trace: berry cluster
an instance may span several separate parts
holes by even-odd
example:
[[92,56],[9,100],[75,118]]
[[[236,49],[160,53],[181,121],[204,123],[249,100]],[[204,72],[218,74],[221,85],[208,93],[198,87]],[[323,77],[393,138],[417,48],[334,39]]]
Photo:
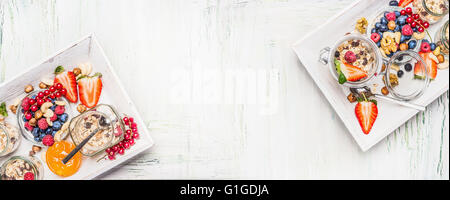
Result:
[[[393,41],[390,39],[394,39],[395,43],[393,43],[394,47],[390,49],[389,54],[386,53],[386,56],[390,57],[398,50],[405,50],[412,49],[416,48],[417,44],[417,40],[422,40],[425,36],[424,31],[430,26],[429,22],[421,20],[419,14],[413,13],[412,7],[408,7],[400,11],[389,12],[385,12],[383,17],[381,17],[380,21],[375,23],[374,27],[371,30],[371,38],[379,47],[383,47],[383,37],[392,37],[390,38],[385,38],[384,42],[385,41]],[[388,34],[384,34],[387,32],[392,32]],[[415,40],[410,40],[414,37]]]
[[124,135],[124,137],[122,141],[121,141],[117,144],[105,150],[109,159],[114,160],[116,155],[118,154],[122,155],[124,154],[126,149],[128,149],[135,144],[135,140],[139,139],[139,135],[137,127],[137,125],[134,121],[134,118],[130,117],[125,117],[124,116],[123,121],[127,128],[128,127]]
[[23,114],[24,128],[32,133],[33,137],[36,142],[43,142],[44,145],[51,146],[53,143],[53,137],[56,133],[68,119],[69,117],[67,113],[65,113],[65,105],[56,105],[56,99],[62,97],[67,92],[60,83],[57,83],[48,89],[33,96],[24,98],[21,103],[21,111]]

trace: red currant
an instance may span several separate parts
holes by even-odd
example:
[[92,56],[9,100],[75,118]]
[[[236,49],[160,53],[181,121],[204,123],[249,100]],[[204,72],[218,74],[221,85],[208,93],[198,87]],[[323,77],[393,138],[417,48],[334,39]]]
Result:
[[136,123],[132,123],[131,125],[131,129],[136,129],[137,128],[137,124]]
[[426,21],[422,23],[422,26],[425,28],[429,28],[430,24]]
[[118,145],[120,146],[118,147],[123,147],[124,143],[123,141],[120,141]]
[[406,10],[404,10],[404,9],[400,11],[401,16],[402,15],[406,15],[406,13],[407,15]]
[[412,18],[416,20],[419,19],[420,16],[417,14],[413,14],[412,17],[414,17]]
[[135,144],[135,140],[134,139],[130,139],[129,142],[129,143],[131,146]]
[[67,90],[64,88],[60,90],[60,92],[63,96],[67,94]]
[[111,150],[108,154],[112,156],[114,156],[116,152],[112,151]]
[[419,19],[415,21],[419,24],[423,24],[423,21],[420,19]]
[[36,102],[36,100],[34,99],[30,99],[28,103],[31,105],[35,104]]
[[[130,146],[131,145],[127,142],[124,142],[124,147],[123,145],[124,149],[128,149]],[[119,149],[119,151],[120,151],[120,150]]]
[[408,17],[406,20],[407,23],[410,24],[414,21],[411,17]]
[[131,125],[134,121],[134,118],[130,117],[129,120],[129,121]]
[[49,94],[51,93],[50,90],[45,90],[44,93],[45,96],[51,95]]
[[47,98],[46,97],[45,102],[51,102],[53,101],[49,98]]
[[55,95],[56,98],[59,98],[63,95],[59,92],[56,92]]
[[118,150],[118,153],[122,155],[124,154],[124,149],[122,148]]
[[55,92],[56,90],[57,89],[53,86],[52,85],[49,89],[50,92]]
[[27,112],[25,115],[25,119],[28,120],[29,120],[33,117],[31,113]]
[[133,135],[133,139],[139,139],[139,133],[134,133]]
[[418,32],[424,32],[424,28],[422,27],[418,27]]
[[126,134],[131,134],[132,132],[132,131],[128,129],[127,131],[126,129]]
[[124,123],[130,122],[129,121],[128,117],[124,117],[123,120]]
[[410,7],[408,7],[405,9],[407,14],[410,15],[412,14],[412,8]]
[[45,101],[43,99],[39,99],[38,101],[37,99],[37,105],[40,106],[43,104],[44,104]]
[[57,90],[61,90],[63,87],[64,86],[60,83],[56,83],[55,86],[55,87]]
[[56,97],[54,93],[50,94],[49,96],[51,99],[55,99]]
[[132,129],[132,131],[133,133],[137,133],[139,131],[137,130],[139,129],[136,128]]
[[39,106],[33,105],[30,107],[31,111],[36,112],[39,108],[37,107]]
[[118,145],[114,145],[112,148],[112,151],[117,152],[119,150],[119,146]]
[[109,160],[114,160],[116,158],[114,156],[108,155]]
[[125,140],[127,140],[131,139],[131,134],[125,134],[124,137]]
[[39,92],[37,96],[41,98],[44,98],[45,96],[46,95],[42,92]]
[[411,24],[412,29],[413,28],[417,26],[417,24],[414,20]]
[[112,151],[112,148],[108,148],[104,151],[108,154]]

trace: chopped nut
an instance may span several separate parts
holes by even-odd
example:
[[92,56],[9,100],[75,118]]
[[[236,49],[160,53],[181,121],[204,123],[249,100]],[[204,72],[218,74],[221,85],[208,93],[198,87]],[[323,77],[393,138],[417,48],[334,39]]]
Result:
[[28,123],[29,123],[30,126],[35,127],[37,124],[37,119],[35,118],[31,118]]
[[41,113],[46,113],[48,109],[54,105],[50,102],[44,102],[46,103],[42,104],[40,110],[43,112]]
[[45,83],[41,82],[40,84],[39,82],[39,88],[44,89],[46,89],[48,87]]
[[34,89],[32,85],[27,85],[24,90],[26,93],[29,93],[33,91]]
[[386,66],[383,62],[381,72],[384,72],[386,68]]
[[39,120],[41,117],[42,119],[43,113],[41,110],[39,110],[35,112],[35,117],[33,117],[37,120]]
[[44,117],[49,118],[53,117],[54,115],[54,114],[53,110],[50,109],[46,109],[48,110],[44,113]]
[[74,68],[73,71],[74,75],[77,76],[80,74],[81,74],[81,69],[77,67],[78,68]]
[[352,93],[350,93],[347,97],[348,101],[351,103],[355,102],[357,100],[356,96]]
[[400,69],[400,67],[398,65],[394,64],[393,64],[389,67],[392,67],[390,68],[396,71],[399,71]]
[[81,71],[81,75],[89,75],[91,73],[92,69],[92,65],[89,63],[85,63],[81,64],[78,66]]
[[381,93],[384,95],[388,95],[389,93],[389,89],[388,91],[387,87],[384,87],[381,89]]
[[29,153],[29,156],[33,156],[37,153],[31,150]]
[[86,107],[82,104],[79,104],[77,107],[77,111],[80,113],[82,113],[86,111]]
[[449,63],[448,60],[443,61],[445,62],[440,63],[437,65],[438,69],[447,69],[449,67]]
[[17,110],[17,106],[15,105],[10,105],[9,107],[12,113],[16,114]]
[[65,106],[66,104],[66,102],[62,101],[55,101],[55,104],[59,106]]
[[42,148],[38,146],[34,145],[33,144],[32,149],[34,152],[38,152],[41,151]]
[[54,80],[53,79],[45,78],[46,79],[42,79],[41,82],[48,86],[52,86],[54,84]]
[[46,119],[47,123],[49,126],[53,126],[53,124],[50,118],[51,117],[47,117]]

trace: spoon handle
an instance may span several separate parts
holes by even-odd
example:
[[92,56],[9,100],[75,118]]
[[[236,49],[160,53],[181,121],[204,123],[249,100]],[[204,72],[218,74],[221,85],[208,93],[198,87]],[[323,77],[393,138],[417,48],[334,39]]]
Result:
[[375,94],[376,97],[381,99],[402,105],[406,107],[409,107],[417,110],[424,111],[425,111],[426,108],[423,106],[411,103],[406,102],[392,98],[377,94]]
[[80,149],[81,151],[81,149],[100,129],[97,129],[94,131],[87,137],[78,145],[77,144],[76,148],[71,151],[62,161],[63,164],[66,164]]

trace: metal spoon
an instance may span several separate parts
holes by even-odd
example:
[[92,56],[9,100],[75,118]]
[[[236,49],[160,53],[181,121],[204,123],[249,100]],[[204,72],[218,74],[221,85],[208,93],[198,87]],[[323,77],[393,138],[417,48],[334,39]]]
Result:
[[425,107],[423,106],[403,101],[390,97],[378,94],[373,94],[370,89],[366,86],[359,88],[350,88],[350,91],[354,94],[358,96],[359,96],[362,94],[363,94],[367,97],[372,96],[378,97],[377,98],[392,102],[407,107],[422,111],[425,111]]
[[77,144],[76,148],[71,151],[62,161],[63,164],[66,164],[77,152],[81,150],[88,141],[96,134],[100,131],[101,131],[109,127],[110,123],[106,118],[102,116],[99,121],[99,128],[98,128],[95,130],[78,145]]

